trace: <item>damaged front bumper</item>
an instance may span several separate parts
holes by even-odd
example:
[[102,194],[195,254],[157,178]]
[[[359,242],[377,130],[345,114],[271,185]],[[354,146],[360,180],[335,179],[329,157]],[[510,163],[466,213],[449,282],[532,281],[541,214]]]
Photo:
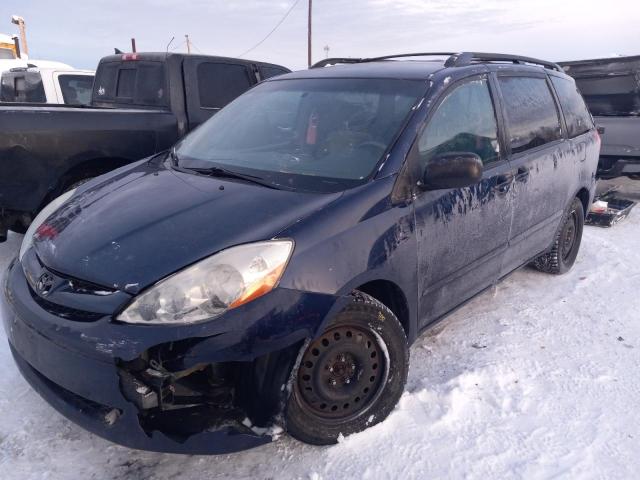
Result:
[[113,322],[110,315],[89,318],[57,312],[33,291],[26,280],[20,264],[17,260],[10,266],[0,294],[0,312],[15,361],[23,375],[39,394],[62,414],[89,431],[116,443],[138,449],[175,453],[208,454],[228,453],[261,445],[272,440],[274,418],[281,412],[287,393],[286,386],[305,338],[313,338],[329,318],[345,304],[345,298],[278,288],[256,300],[209,322],[185,326],[153,326],[129,325]]

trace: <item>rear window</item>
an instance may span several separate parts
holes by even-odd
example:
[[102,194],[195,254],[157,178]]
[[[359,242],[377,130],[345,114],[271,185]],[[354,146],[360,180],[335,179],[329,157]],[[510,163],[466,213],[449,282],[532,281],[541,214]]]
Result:
[[245,65],[223,63],[203,62],[197,66],[197,77],[200,106],[206,108],[222,108],[251,87],[251,82],[248,69]]
[[121,98],[128,98],[133,99],[134,94],[135,90],[136,76],[137,71],[134,69],[121,69],[118,71],[118,75],[116,91],[116,97]]
[[571,138],[582,134],[590,130],[593,126],[592,120],[584,101],[580,95],[574,82],[568,79],[551,76],[551,79],[559,99],[564,116],[567,124],[568,134]]
[[87,105],[90,103],[94,76],[90,75],[77,75],[65,74],[58,76],[58,80],[62,94],[64,103],[72,105]]
[[148,61],[124,61],[122,62],[112,62],[104,63],[99,66],[93,88],[94,98],[97,102],[116,103],[127,103],[144,106],[166,106],[168,102],[168,92],[166,86],[166,78],[164,62]]
[[561,127],[557,109],[553,97],[545,79],[530,77],[499,77],[499,83],[505,105],[505,111],[508,123],[509,141],[512,153],[516,154],[545,144],[561,138]]
[[40,72],[35,72],[24,71],[19,73],[11,72],[5,72],[2,76],[0,91],[0,100],[6,102],[44,103],[46,103],[46,97]]
[[582,94],[592,114],[605,116],[610,115],[624,116],[629,115],[640,115],[640,73],[635,73],[631,72],[624,74],[611,74],[606,76],[596,76],[588,78],[577,78],[576,81],[578,88]]

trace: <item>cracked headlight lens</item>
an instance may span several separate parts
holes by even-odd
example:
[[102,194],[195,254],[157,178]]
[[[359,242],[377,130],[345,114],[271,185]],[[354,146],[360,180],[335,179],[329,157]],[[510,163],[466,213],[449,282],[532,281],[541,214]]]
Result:
[[241,245],[224,250],[193,265],[161,281],[135,298],[133,302],[117,317],[119,321],[138,324],[188,324],[212,319],[229,310],[249,302],[267,293],[277,286],[293,250],[293,242],[289,240],[274,240]]

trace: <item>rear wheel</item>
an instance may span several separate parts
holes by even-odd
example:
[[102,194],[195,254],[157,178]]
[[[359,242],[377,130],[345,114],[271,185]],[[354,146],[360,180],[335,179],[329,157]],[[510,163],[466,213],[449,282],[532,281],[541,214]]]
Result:
[[388,416],[403,392],[408,370],[408,347],[404,330],[395,315],[384,305],[366,294],[356,292],[350,305],[340,312],[323,333],[308,345],[302,356],[285,413],[287,431],[294,437],[307,443],[322,445],[336,443],[340,434],[346,435],[360,431],[381,421]]
[[564,214],[561,225],[557,233],[552,246],[550,250],[536,258],[532,263],[535,268],[546,273],[557,274],[563,274],[570,270],[575,262],[580,246],[584,223],[584,208],[580,199],[575,198],[569,208]]

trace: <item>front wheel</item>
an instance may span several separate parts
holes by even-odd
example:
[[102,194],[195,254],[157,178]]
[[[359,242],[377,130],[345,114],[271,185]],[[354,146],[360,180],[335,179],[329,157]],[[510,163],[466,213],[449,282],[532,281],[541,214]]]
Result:
[[535,268],[545,273],[558,274],[562,274],[568,272],[575,262],[580,247],[585,217],[584,212],[584,208],[580,199],[575,198],[569,208],[564,215],[559,229],[554,239],[554,242],[550,250],[536,258],[532,263]]
[[383,304],[372,297],[360,292],[354,292],[352,303],[339,313],[323,333],[306,347],[293,383],[293,390],[286,407],[286,429],[293,437],[310,444],[323,445],[336,443],[340,434],[345,435],[361,431],[385,419],[397,403],[403,391],[407,376],[409,353],[406,337],[403,328],[395,315]]

